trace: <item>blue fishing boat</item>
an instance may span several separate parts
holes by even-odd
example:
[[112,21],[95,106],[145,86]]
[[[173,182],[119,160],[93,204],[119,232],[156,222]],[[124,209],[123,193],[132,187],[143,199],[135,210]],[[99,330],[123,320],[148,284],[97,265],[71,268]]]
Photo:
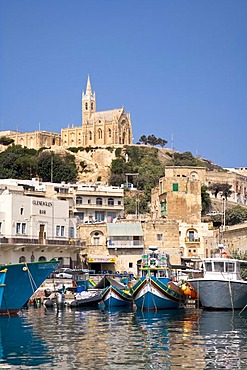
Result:
[[102,298],[106,307],[119,307],[130,306],[133,302],[132,296],[128,290],[124,290],[119,288],[115,285],[111,285],[107,287],[101,292],[101,294]]
[[2,299],[0,302],[0,315],[12,315],[17,314],[34,293],[41,285],[50,274],[52,272],[55,270],[60,261],[52,260],[51,261],[29,262],[14,264],[0,265],[0,270],[7,270],[4,283],[2,295]]
[[142,258],[140,271],[141,275],[140,279],[135,283],[131,289],[133,299],[138,309],[145,310],[175,309],[183,307],[186,298],[182,290],[171,280],[172,272],[169,262],[169,256],[166,254],[159,254],[156,247],[150,247],[150,253],[144,254]]
[[7,269],[2,269],[4,270],[0,270],[0,304],[1,304],[3,297],[4,289],[6,285],[5,284],[6,275]]

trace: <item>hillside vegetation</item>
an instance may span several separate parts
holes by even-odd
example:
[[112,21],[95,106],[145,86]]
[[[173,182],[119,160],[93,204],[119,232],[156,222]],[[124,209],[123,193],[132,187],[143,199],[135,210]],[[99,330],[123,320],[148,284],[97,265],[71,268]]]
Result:
[[[70,148],[67,150],[61,147],[47,148],[42,148],[38,150],[23,148],[21,146],[10,143],[6,149],[0,153],[0,178],[30,179],[34,177],[39,177],[44,181],[63,182],[95,182],[100,181],[111,185],[124,186],[125,190],[125,213],[136,213],[138,204],[138,213],[144,213],[149,212],[149,205],[151,194],[151,189],[158,185],[159,180],[165,173],[165,166],[203,166],[210,170],[216,169],[223,171],[220,167],[215,165],[208,161],[194,157],[190,152],[180,153],[167,149],[144,145],[134,145],[115,148],[111,147],[105,148]],[[247,220],[247,211],[241,207],[238,206],[234,211],[226,210],[226,224],[233,224],[245,221]],[[207,213],[211,206],[207,189],[204,185],[202,188],[202,207],[203,215]],[[216,225],[221,222],[220,217],[215,217],[214,223]],[[221,184],[214,184],[215,192]],[[135,189],[130,189],[130,184]]]

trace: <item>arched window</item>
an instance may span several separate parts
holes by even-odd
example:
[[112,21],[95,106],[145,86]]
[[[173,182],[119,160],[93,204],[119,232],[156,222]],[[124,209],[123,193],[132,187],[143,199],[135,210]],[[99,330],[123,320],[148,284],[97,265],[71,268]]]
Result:
[[33,253],[33,251],[30,258],[31,262],[34,262],[35,261],[35,257]]
[[114,206],[114,199],[112,198],[108,198],[108,205]]
[[91,244],[95,246],[102,245],[103,243],[103,233],[99,231],[95,231],[95,232],[91,234]]
[[46,257],[44,256],[40,256],[38,260],[39,261],[46,261]]
[[21,256],[19,259],[19,263],[27,262],[26,261],[26,257],[25,256]]
[[91,110],[93,110],[94,109],[93,102],[91,102]]
[[98,138],[101,139],[102,139],[102,130],[100,129],[98,129]]
[[81,196],[77,196],[76,199],[76,204],[78,205],[83,203],[83,200]]
[[108,133],[109,138],[111,138],[112,134],[111,128],[110,130],[109,128]]
[[88,103],[86,101],[85,105],[85,109],[88,110]]
[[89,139],[92,140],[92,133],[93,132],[89,131]]
[[98,197],[96,199],[96,205],[102,205],[103,201],[102,203],[102,198]]

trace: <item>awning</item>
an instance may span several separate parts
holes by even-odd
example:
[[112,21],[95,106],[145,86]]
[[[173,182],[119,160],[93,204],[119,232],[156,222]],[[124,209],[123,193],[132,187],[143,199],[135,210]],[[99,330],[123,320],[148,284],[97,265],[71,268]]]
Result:
[[109,237],[114,236],[143,236],[143,231],[141,225],[141,223],[108,223],[107,226],[107,230]]

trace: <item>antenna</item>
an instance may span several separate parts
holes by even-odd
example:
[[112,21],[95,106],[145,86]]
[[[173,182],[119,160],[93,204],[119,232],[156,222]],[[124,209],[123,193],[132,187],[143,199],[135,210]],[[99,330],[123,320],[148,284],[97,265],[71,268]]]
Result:
[[171,149],[174,150],[174,141],[173,132],[171,135]]

